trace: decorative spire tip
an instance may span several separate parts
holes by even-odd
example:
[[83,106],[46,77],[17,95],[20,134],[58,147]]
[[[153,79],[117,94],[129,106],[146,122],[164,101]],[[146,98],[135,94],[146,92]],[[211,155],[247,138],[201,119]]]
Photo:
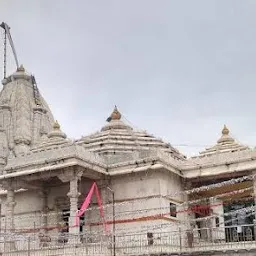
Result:
[[121,118],[121,114],[118,109],[116,105],[115,106],[115,107],[111,115],[111,119],[114,120],[120,120]]
[[17,68],[17,71],[20,72],[25,72],[25,69],[23,65],[21,63],[20,67]]
[[57,120],[56,119],[53,126],[54,130],[59,130],[60,128],[60,126]]
[[222,134],[225,135],[229,135],[229,130],[225,124],[224,127],[222,131]]
[[121,114],[117,108],[116,104],[112,113],[108,119],[107,118],[107,122],[109,122],[113,120],[120,120],[121,118]]

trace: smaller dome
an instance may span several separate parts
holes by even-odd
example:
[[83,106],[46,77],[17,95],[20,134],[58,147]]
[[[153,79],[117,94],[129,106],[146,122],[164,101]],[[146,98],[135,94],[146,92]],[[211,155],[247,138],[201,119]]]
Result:
[[235,141],[229,134],[229,130],[226,126],[225,124],[224,127],[222,131],[222,135],[220,139],[216,142],[219,144],[223,143],[230,144],[234,143]]
[[244,150],[249,149],[248,147],[237,143],[234,138],[231,137],[229,133],[229,130],[225,124],[224,127],[222,130],[222,135],[219,140],[218,138],[217,144],[212,147],[208,148],[201,152],[200,153],[201,156],[208,155],[210,155],[218,153],[231,152]]
[[101,131],[84,137],[77,141],[78,144],[81,145],[89,151],[96,152],[103,155],[124,154],[128,155],[135,152],[140,153],[142,152],[158,150],[158,149],[170,154],[174,159],[184,160],[186,157],[183,155],[176,149],[170,145],[159,139],[149,134],[145,131],[134,129],[130,126],[121,120],[122,115],[119,111],[116,106],[110,116],[107,120],[108,123],[102,127]]
[[60,126],[57,120],[56,120],[53,125],[53,130],[48,134],[48,138],[61,138],[65,139],[67,137],[65,133],[61,131]]
[[46,150],[54,148],[63,147],[61,146],[66,145],[72,143],[72,141],[68,139],[65,133],[61,131],[60,126],[57,120],[56,120],[53,125],[53,130],[46,135],[45,131],[42,128],[41,137],[41,141],[30,150],[33,152],[34,152]]

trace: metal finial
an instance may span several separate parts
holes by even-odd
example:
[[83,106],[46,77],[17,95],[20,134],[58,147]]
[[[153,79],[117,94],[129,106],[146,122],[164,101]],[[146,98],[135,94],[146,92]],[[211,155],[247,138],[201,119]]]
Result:
[[223,136],[224,135],[228,135],[229,134],[229,130],[226,126],[225,124],[224,127],[222,131]]

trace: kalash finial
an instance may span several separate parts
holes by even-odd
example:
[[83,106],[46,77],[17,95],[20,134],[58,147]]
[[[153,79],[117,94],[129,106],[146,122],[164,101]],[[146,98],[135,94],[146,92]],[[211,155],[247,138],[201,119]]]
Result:
[[121,118],[121,114],[117,108],[117,107],[116,105],[112,113],[108,119],[107,118],[107,122],[109,122],[113,120],[120,120]]
[[23,65],[21,63],[20,67],[17,68],[17,72],[25,72],[25,69]]
[[222,134],[225,135],[229,135],[229,130],[226,126],[225,124],[224,127],[222,131]]
[[118,110],[116,105],[111,115],[112,120],[120,120],[121,118],[121,114]]
[[60,126],[57,120],[56,119],[53,126],[54,130],[60,130]]

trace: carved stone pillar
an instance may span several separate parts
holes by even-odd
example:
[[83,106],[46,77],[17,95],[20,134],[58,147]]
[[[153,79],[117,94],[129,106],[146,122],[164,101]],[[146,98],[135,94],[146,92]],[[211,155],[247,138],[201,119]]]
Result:
[[5,215],[6,221],[5,225],[6,233],[9,234],[6,238],[8,239],[8,242],[5,242],[5,249],[6,251],[15,250],[15,243],[16,242],[12,241],[12,233],[14,233],[14,208],[16,204],[15,200],[14,199],[14,188],[10,186],[9,186],[7,190],[6,207],[6,211]]
[[11,187],[9,187],[7,191],[6,208],[6,229],[8,233],[10,233],[14,231],[14,208],[16,204],[16,203],[14,199],[14,189]]
[[41,197],[42,203],[42,207],[41,214],[42,214],[41,218],[43,231],[46,232],[47,225],[48,219],[47,220],[48,206],[48,192],[47,190],[43,190],[39,192],[39,196]]
[[78,191],[78,182],[81,178],[82,174],[82,171],[79,171],[75,169],[71,169],[57,176],[64,182],[69,182],[70,188],[70,189],[67,195],[69,197],[70,201],[70,207],[69,228],[69,238],[68,242],[71,243],[79,242],[78,235],[79,235],[80,227],[76,225],[76,217],[75,219],[78,209],[78,199],[80,195]]
[[70,190],[67,195],[70,199],[70,208],[69,227],[69,234],[72,235],[70,236],[79,234],[79,226],[75,226],[76,222],[75,218],[78,208],[78,198],[80,195],[80,193],[78,191],[78,180],[81,178],[75,175],[74,176],[70,181]]

